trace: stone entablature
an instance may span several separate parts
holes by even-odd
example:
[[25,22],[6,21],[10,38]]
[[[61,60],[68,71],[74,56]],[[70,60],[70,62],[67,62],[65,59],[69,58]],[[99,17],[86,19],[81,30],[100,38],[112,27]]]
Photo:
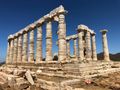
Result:
[[[39,26],[40,26],[44,23],[50,19],[56,20],[54,21],[59,21],[58,15],[59,16],[61,14],[66,14],[67,12],[61,4],[61,6],[53,10],[48,14],[44,16],[35,22],[29,25],[22,29],[18,32],[12,35],[10,35],[8,36],[8,40],[13,39],[13,38],[19,36],[17,35],[21,35],[25,32],[29,32],[32,28],[32,30]],[[52,21],[53,20],[51,20],[51,21]]]

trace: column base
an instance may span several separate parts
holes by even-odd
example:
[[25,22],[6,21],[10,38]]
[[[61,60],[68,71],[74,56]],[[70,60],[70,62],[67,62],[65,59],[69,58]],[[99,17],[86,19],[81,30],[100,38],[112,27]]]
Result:
[[30,64],[36,63],[34,61],[30,61],[27,63],[32,63]]
[[17,63],[22,63],[22,61],[17,61]]
[[29,62],[27,61],[22,61],[21,63],[25,64]]

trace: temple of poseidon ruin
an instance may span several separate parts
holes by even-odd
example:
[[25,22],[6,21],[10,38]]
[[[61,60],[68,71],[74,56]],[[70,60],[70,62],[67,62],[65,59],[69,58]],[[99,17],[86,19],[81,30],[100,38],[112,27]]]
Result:
[[[67,12],[62,5],[52,11],[48,14],[44,16],[37,21],[27,26],[21,30],[14,34],[8,36],[8,44],[6,62],[7,64],[24,63],[34,63],[36,64],[45,62],[47,63],[51,63],[56,61],[53,61],[52,44],[53,44],[52,39],[52,23],[53,21],[58,22],[58,30],[56,35],[58,35],[58,39],[57,43],[58,47],[58,58],[57,62],[63,62],[72,61],[70,58],[70,45],[69,41],[72,40],[74,41],[74,61],[78,61],[80,62],[85,60],[90,61],[97,61],[96,42],[95,37],[96,33],[92,30],[86,26],[81,24],[79,25],[78,26],[76,35],[66,36],[66,30],[65,14],[67,14]],[[107,41],[107,35],[106,37],[107,30],[101,30],[103,43],[104,60],[106,61],[110,61],[109,56],[108,46]],[[45,61],[43,61],[42,44],[43,37],[42,36],[42,27],[45,23],[46,25],[46,54]],[[37,28],[37,39],[38,40],[34,41],[34,36],[35,38],[34,32]],[[35,44],[36,42],[36,57],[34,54]],[[77,46],[78,43],[78,48]]]
[[[109,52],[108,48],[107,35],[108,30],[104,29],[100,31],[101,35],[101,41],[103,45],[103,56],[104,56],[102,60],[98,60],[97,56],[96,47],[97,49],[96,42],[96,33],[91,29],[85,25],[81,24],[77,26],[77,30],[75,29],[76,34],[72,35],[66,36],[66,31],[67,31],[66,27],[65,16],[68,12],[66,11],[62,5],[57,8],[53,10],[49,13],[38,20],[27,26],[16,33],[8,36],[8,42],[6,59],[6,63],[2,66],[0,68],[0,83],[5,83],[1,86],[12,88],[14,85],[14,89],[10,89],[13,90],[82,90],[80,89],[75,89],[81,87],[80,85],[81,80],[85,81],[89,81],[93,82],[93,78],[111,73],[120,71],[120,63],[112,61],[109,57]],[[52,28],[53,22],[57,22],[58,28],[56,34],[58,38],[54,43],[53,42],[52,37],[53,39]],[[57,57],[55,60],[53,51],[53,45],[55,43],[56,47],[58,47]],[[43,48],[43,40],[47,41],[46,42],[44,46],[45,46],[45,57],[44,59]],[[73,48],[73,55],[71,55],[71,48]],[[43,26],[45,26],[46,33],[44,34],[44,30]],[[72,39],[73,44],[71,47],[71,41]],[[95,81],[94,83],[99,86]],[[46,35],[44,39],[43,35]],[[6,81],[7,83],[9,85],[6,85]],[[113,84],[108,84],[111,85]]]

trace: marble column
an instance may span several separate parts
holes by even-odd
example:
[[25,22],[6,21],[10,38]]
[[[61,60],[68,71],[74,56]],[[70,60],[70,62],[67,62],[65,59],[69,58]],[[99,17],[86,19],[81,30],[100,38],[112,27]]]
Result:
[[17,63],[22,63],[22,35],[19,35],[18,38],[18,48],[17,59]]
[[30,63],[34,63],[34,30],[32,30],[31,29],[30,34],[29,38],[30,36],[29,49],[29,61]]
[[28,49],[28,33],[26,31],[23,35],[23,42],[22,55],[22,63],[27,63],[28,61],[28,53],[27,55]]
[[77,38],[75,38],[73,39],[74,43],[74,55],[76,59],[77,57]]
[[53,60],[52,55],[52,27],[51,23],[52,25],[51,21],[48,21],[46,25],[46,61],[52,61]]
[[18,38],[16,36],[14,39],[14,48],[13,59],[13,63],[17,63],[17,56],[18,44]]
[[71,40],[67,40],[67,59],[70,59],[70,42],[69,41]]
[[102,36],[103,47],[104,59],[106,61],[110,61],[109,52],[108,45],[106,32],[107,34],[108,30],[101,30]]
[[86,31],[86,60],[92,60],[91,57],[92,53],[91,52],[91,35],[89,31]]
[[42,30],[41,26],[37,28],[37,43],[36,56],[36,63],[40,63],[42,60]]
[[84,58],[83,43],[83,31],[80,29],[78,29],[78,57],[81,62]]
[[12,37],[10,44],[10,63],[13,63],[13,58],[14,46],[14,39]]
[[8,40],[7,50],[6,63],[6,64],[10,63],[10,44],[11,40]]
[[66,61],[66,29],[65,18],[64,14],[60,14],[59,16],[59,20],[58,33],[58,61]]
[[93,33],[92,36],[92,59],[95,61],[97,61],[97,57],[96,46],[95,33]]

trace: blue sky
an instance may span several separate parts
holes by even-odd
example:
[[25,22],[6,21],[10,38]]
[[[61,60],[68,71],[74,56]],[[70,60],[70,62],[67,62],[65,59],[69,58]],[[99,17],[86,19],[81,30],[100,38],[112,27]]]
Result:
[[[78,24],[84,24],[88,26],[89,28],[93,29],[96,33],[97,49],[97,53],[102,52],[102,43],[101,34],[99,31],[102,29],[107,29],[110,31],[106,34],[108,35],[108,40],[110,53],[116,53],[120,52],[120,7],[120,0],[0,0],[0,58],[5,58],[6,54],[7,44],[7,39],[8,35],[15,33],[29,24],[35,21],[40,18],[44,15],[48,13],[53,9],[59,6],[59,5],[63,5],[68,12],[68,13],[66,16],[67,31],[67,35],[71,35],[77,33],[76,29]],[[57,50],[57,46],[55,46],[55,41],[57,40],[57,36],[56,32],[57,30],[57,25],[54,21],[53,24],[53,52],[54,54]],[[43,51],[45,55],[45,40],[43,43]],[[44,35],[43,37],[45,37],[45,24],[43,27]],[[71,51],[73,50],[72,45],[72,41],[71,44]]]

